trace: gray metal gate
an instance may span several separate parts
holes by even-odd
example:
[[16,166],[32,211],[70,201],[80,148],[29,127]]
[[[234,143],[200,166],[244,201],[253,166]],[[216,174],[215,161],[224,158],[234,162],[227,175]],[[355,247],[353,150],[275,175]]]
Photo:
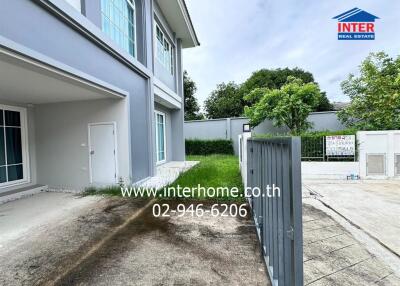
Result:
[[[257,191],[249,200],[268,271],[273,285],[303,285],[303,251],[302,218],[301,170],[301,142],[299,137],[291,137],[293,138],[249,139],[247,145],[248,162],[247,175],[247,187],[261,189],[261,195],[257,196]],[[280,188],[280,196],[270,197],[267,192],[267,186],[271,187],[274,185]]]

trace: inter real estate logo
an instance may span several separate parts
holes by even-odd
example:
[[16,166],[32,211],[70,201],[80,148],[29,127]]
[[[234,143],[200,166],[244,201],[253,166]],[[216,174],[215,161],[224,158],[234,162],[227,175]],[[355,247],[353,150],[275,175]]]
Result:
[[333,19],[338,19],[338,40],[375,40],[375,19],[379,19],[379,17],[373,15],[361,9],[357,8],[352,9],[334,17]]

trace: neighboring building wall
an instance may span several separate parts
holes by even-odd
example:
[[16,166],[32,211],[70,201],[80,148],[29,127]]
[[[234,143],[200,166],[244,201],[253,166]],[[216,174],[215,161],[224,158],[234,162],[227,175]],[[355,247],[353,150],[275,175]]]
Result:
[[117,144],[118,178],[122,177],[126,183],[130,181],[129,158],[129,140],[128,105],[126,100],[109,100],[97,100],[50,104],[36,105],[33,110],[35,116],[37,161],[37,170],[38,182],[44,182],[51,187],[67,189],[80,189],[90,184],[89,169],[88,123],[116,122],[117,126]]
[[[246,118],[230,118],[226,119],[213,119],[209,120],[187,121],[184,124],[184,131],[185,139],[202,139],[206,140],[217,139],[229,139],[233,141],[235,154],[238,155],[238,135],[242,133],[243,124],[248,124],[249,120]],[[337,112],[320,112],[316,113],[311,113],[308,119],[313,125],[312,131],[322,131],[326,130],[335,131],[345,129],[345,126],[340,123],[337,117]],[[266,120],[252,130],[254,134],[272,134],[289,132],[287,128],[278,128],[274,126],[270,120]]]
[[[347,129],[339,120],[336,111],[328,111],[326,112],[314,112],[309,115],[308,120],[312,125],[311,131],[327,131],[325,130],[333,131],[337,131]],[[287,132],[290,130],[284,127],[280,128],[273,126],[272,121],[266,120],[253,129],[256,134],[277,133]]]
[[328,111],[326,112],[321,112],[311,113],[308,119],[313,125],[312,130],[317,131],[327,131],[325,130],[334,131],[343,130],[347,127],[341,123],[338,119],[337,112],[335,111]]

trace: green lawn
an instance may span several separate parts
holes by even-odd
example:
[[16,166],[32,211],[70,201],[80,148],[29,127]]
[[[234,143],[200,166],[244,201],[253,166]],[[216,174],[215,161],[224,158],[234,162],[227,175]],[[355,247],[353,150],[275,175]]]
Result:
[[[243,186],[238,164],[238,159],[236,156],[228,155],[211,155],[207,156],[188,156],[187,161],[200,161],[200,163],[188,171],[180,175],[176,181],[167,187],[173,187],[177,189],[179,185],[182,189],[186,187],[193,188],[200,186],[206,189],[211,188],[228,188],[229,190],[235,187],[239,190],[239,194],[243,194]],[[238,202],[244,199],[238,195],[234,198],[225,192],[225,193],[218,197],[209,198],[204,196],[204,192],[195,194],[191,199],[201,200],[222,201],[233,201]],[[121,196],[121,190],[119,186],[100,189],[91,188],[87,190],[86,195],[92,195],[101,194],[117,196]]]
[[[200,161],[200,163],[190,170],[182,175],[172,184],[169,186],[175,187],[179,186],[192,188],[198,186],[198,184],[205,188],[210,188],[226,187],[230,189],[234,187],[238,188],[241,194],[244,191],[238,164],[238,159],[236,156],[228,155],[211,155],[207,156],[188,156],[187,161]],[[228,196],[213,199],[217,200],[243,200],[239,198],[232,198]],[[196,199],[206,199],[201,195],[197,195]]]

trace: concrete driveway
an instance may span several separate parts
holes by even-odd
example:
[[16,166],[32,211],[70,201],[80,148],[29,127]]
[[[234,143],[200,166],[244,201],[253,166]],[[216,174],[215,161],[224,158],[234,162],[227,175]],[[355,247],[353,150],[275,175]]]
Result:
[[95,206],[100,201],[100,197],[78,197],[71,194],[51,192],[43,192],[35,195],[3,204],[0,204],[0,246],[5,247],[9,244],[29,235],[32,231],[36,232],[45,231],[47,227],[58,224],[64,220],[79,216],[79,213]]
[[362,230],[394,254],[400,258],[400,241],[399,237],[400,233],[400,180],[391,180],[369,181],[365,180],[363,181],[308,181],[304,182],[304,188],[315,194],[317,199],[333,210],[352,224]]
[[370,245],[364,243],[364,240],[359,240],[360,236],[354,233],[353,230],[349,231],[348,226],[338,219],[338,215],[324,206],[321,202],[310,197],[303,196],[303,217],[304,285],[309,286],[340,286],[347,285],[396,286],[400,285],[400,276],[395,273],[391,266],[395,266],[399,261],[398,259],[392,262],[388,262],[380,257],[370,252]]
[[93,197],[82,197],[70,194],[46,192],[19,200],[0,205],[0,285],[203,285],[207,284],[226,285],[269,285],[252,221],[248,218],[217,217],[207,216],[197,218],[190,215],[179,217],[173,215],[169,218],[155,218],[151,213],[151,204],[146,200]]

